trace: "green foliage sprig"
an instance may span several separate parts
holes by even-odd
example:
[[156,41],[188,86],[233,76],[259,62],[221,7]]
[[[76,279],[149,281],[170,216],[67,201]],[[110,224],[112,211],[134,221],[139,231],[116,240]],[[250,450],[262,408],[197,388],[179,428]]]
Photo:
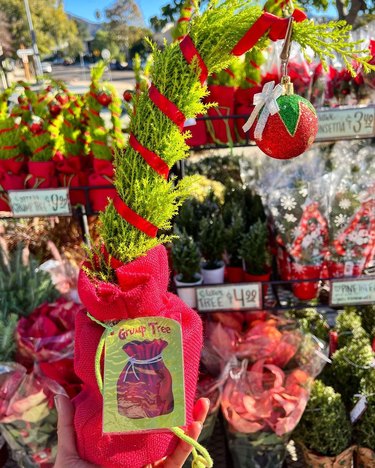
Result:
[[[236,207],[232,205],[230,208],[231,213],[229,225],[226,226],[224,235],[225,239],[225,250],[228,257],[230,267],[231,266],[238,267],[242,266],[242,260],[241,262],[239,251],[243,235],[245,228],[245,223],[241,209]],[[224,210],[225,209],[228,205],[224,206]]]
[[313,384],[309,400],[306,409],[298,426],[293,434],[295,440],[301,442],[310,450],[324,456],[335,456],[339,454],[349,447],[351,439],[352,428],[346,412],[345,406],[342,401],[339,393],[336,393],[333,388],[325,385],[320,380],[316,380]]
[[369,448],[375,452],[375,426],[374,422],[375,418],[375,372],[373,371],[367,374],[361,381],[360,390],[360,394],[366,396],[367,403],[367,407],[364,413],[354,426],[353,435],[354,441],[361,447]]
[[[20,135],[21,137],[20,127],[17,126],[14,118],[10,117],[8,118],[0,119],[0,159],[6,159],[13,158],[19,155],[20,151]],[[11,149],[4,149],[8,146],[9,147],[16,147]],[[3,131],[6,129],[13,129],[9,131]]]
[[199,245],[203,256],[206,261],[205,268],[208,269],[214,269],[220,267],[220,263],[224,252],[224,245],[225,241],[224,234],[224,223],[221,214],[210,217],[202,218],[199,225]]
[[303,332],[306,334],[310,333],[325,342],[328,342],[329,325],[325,318],[316,309],[310,308],[304,309],[295,309],[289,310],[286,314],[287,317],[297,320]]
[[351,310],[346,310],[339,314],[337,318],[335,327],[338,334],[338,347],[341,348],[349,344],[354,340],[365,340],[369,338],[366,332],[362,326],[362,322],[361,318],[355,311]]

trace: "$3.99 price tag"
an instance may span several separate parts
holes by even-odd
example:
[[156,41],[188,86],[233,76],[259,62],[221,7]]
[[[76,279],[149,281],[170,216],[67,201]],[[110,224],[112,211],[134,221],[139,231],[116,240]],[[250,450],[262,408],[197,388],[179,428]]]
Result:
[[232,285],[223,285],[208,287],[199,287],[196,289],[197,297],[197,307],[200,312],[235,310],[245,310],[258,309],[262,308],[262,287],[261,283],[248,283],[250,284]]
[[68,188],[61,188],[57,189],[20,190],[8,192],[11,209],[14,217],[52,216],[67,216],[71,215],[71,208],[69,198],[69,192]]

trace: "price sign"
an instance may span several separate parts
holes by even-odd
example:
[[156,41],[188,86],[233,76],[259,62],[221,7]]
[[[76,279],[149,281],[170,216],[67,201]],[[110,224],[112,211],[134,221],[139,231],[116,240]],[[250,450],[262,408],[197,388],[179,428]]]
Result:
[[248,283],[250,284],[232,285],[223,285],[208,287],[199,287],[196,289],[197,297],[197,307],[200,312],[215,311],[238,310],[262,309],[262,287],[261,283]]
[[360,278],[362,279],[350,280],[331,280],[330,302],[331,306],[335,306],[357,304],[371,304],[375,302],[375,279]]
[[319,128],[316,141],[323,140],[327,140],[361,138],[370,138],[375,136],[375,107],[358,107],[354,108],[341,108],[324,110],[322,109],[317,111],[319,123]]
[[68,188],[61,188],[57,189],[48,189],[28,190],[10,191],[8,192],[10,204],[14,217],[52,216],[67,216],[71,215],[71,211]]

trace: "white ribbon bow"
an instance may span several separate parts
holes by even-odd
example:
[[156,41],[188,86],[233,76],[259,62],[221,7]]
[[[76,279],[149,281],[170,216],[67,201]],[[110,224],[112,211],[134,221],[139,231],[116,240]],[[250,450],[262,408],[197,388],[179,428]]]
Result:
[[252,126],[263,106],[263,109],[258,119],[254,134],[256,139],[261,140],[264,128],[268,119],[269,115],[274,115],[280,111],[277,100],[283,93],[283,87],[279,84],[274,86],[276,82],[272,81],[265,84],[261,93],[254,94],[253,104],[254,102],[255,107],[248,120],[242,128],[244,132],[247,132]]

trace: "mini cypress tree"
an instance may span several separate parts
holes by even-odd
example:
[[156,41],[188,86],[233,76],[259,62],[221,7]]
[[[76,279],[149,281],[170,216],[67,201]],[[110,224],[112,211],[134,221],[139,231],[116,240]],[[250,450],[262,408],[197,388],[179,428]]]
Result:
[[172,256],[174,268],[181,276],[179,281],[187,283],[192,283],[197,281],[197,275],[200,271],[201,255],[198,247],[193,238],[186,233],[186,231],[177,232],[178,236],[179,237],[173,240],[172,249]]
[[254,225],[250,226],[248,233],[243,235],[239,253],[246,265],[246,271],[251,274],[256,275],[261,275],[266,273],[270,265],[270,260],[271,260],[268,243],[268,231],[266,223],[259,220]]
[[310,398],[301,420],[293,434],[294,439],[301,442],[310,450],[324,456],[336,456],[345,450],[350,445],[352,429],[346,410],[339,393],[336,393],[332,387],[327,386],[318,379],[313,384],[311,391]]
[[225,238],[224,223],[221,214],[216,214],[215,216],[202,218],[199,225],[199,247],[206,262],[205,267],[207,269],[215,269],[219,267],[224,251]]
[[354,440],[360,447],[364,447],[370,449],[375,452],[375,423],[374,425],[375,417],[375,373],[372,369],[361,381],[360,390],[360,394],[366,396],[367,403],[367,407],[364,413],[356,423],[354,427]]

